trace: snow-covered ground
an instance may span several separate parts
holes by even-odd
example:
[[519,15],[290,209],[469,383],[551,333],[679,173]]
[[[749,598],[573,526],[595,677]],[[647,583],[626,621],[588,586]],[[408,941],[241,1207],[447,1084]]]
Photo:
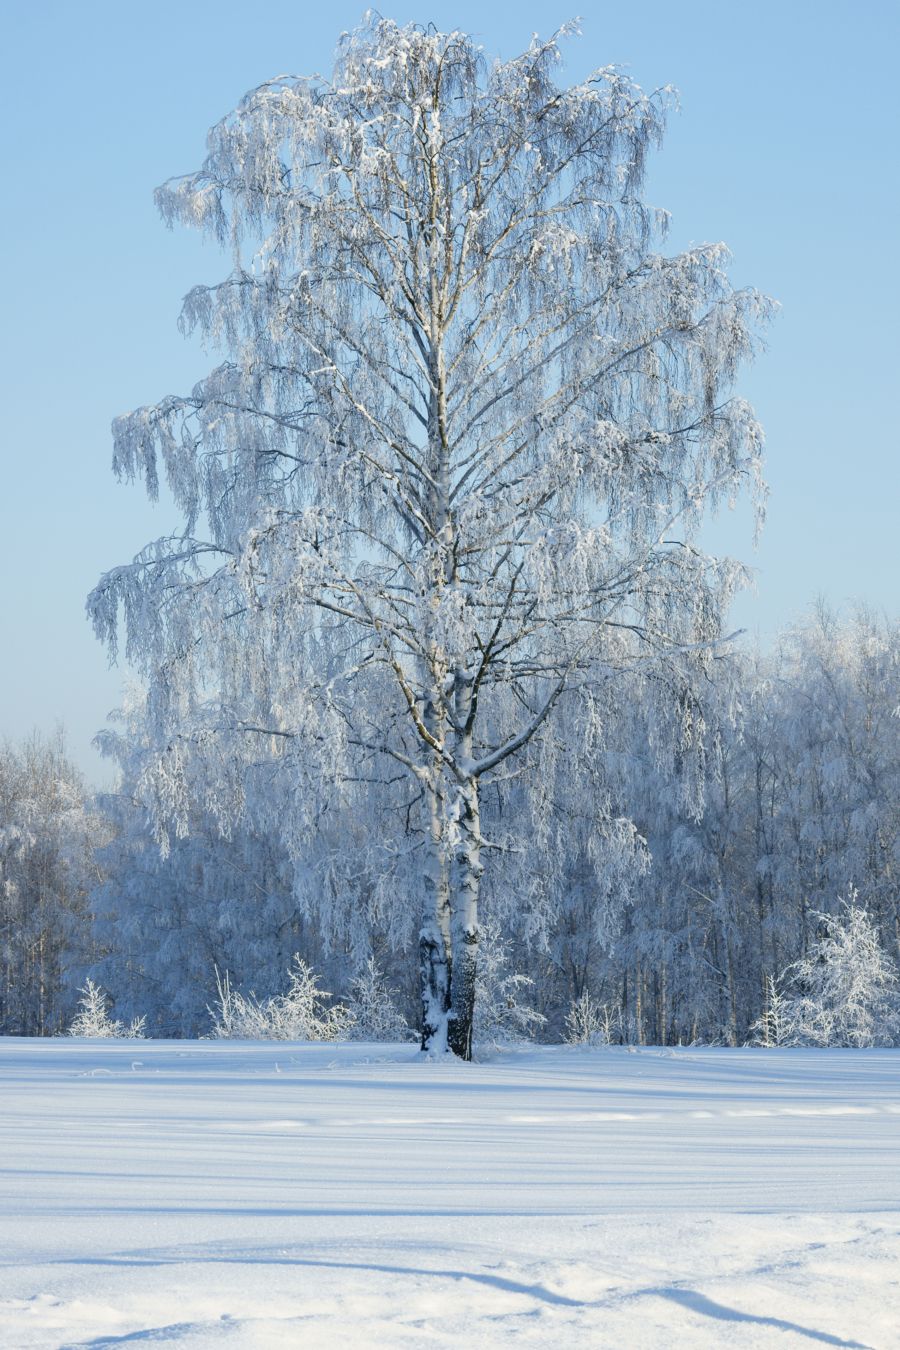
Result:
[[409,1046],[0,1040],[0,1344],[7,1350],[31,1347],[154,1345],[199,1347],[613,1347],[900,1346],[900,1052],[533,1049],[477,1065],[423,1063]]

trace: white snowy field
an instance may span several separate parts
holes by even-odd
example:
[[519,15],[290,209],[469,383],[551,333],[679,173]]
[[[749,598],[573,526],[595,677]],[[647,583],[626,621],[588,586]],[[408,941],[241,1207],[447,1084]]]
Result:
[[665,1347],[900,1346],[900,1052],[536,1049],[499,1056],[481,1065],[427,1063],[409,1047],[270,1043],[41,1041],[0,1037],[0,1343],[4,1350],[66,1346],[309,1347]]

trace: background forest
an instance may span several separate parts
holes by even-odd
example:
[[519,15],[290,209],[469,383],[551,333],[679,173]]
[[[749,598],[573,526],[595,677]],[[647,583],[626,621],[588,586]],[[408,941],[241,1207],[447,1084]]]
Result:
[[[772,1003],[770,980],[816,952],[854,890],[891,969],[898,958],[897,872],[900,859],[900,632],[897,626],[864,611],[843,622],[822,608],[765,655],[737,649],[715,662],[704,705],[683,710],[687,721],[704,721],[701,777],[696,736],[688,728],[683,752],[658,749],[646,690],[618,682],[604,748],[568,756],[562,723],[556,776],[536,784],[526,771],[486,795],[484,835],[505,852],[503,893],[486,883],[483,954],[487,1033],[502,1037],[524,1026],[503,1011],[530,1006],[547,1020],[524,1022],[526,1034],[553,1041],[571,1033],[573,1003],[588,1009],[587,1034],[630,1043],[745,1043]],[[116,1018],[146,1015],[148,1033],[172,1036],[208,1035],[218,972],[230,972],[233,988],[264,997],[283,992],[295,952],[344,1000],[371,957],[411,1027],[418,1021],[419,990],[409,953],[417,937],[417,914],[394,906],[391,876],[414,844],[397,804],[322,801],[318,852],[298,863],[284,834],[282,787],[297,791],[283,743],[242,762],[229,789],[244,802],[238,825],[223,826],[212,781],[219,768],[196,742],[186,747],[181,767],[193,806],[186,826],[158,847],[144,710],[138,694],[102,743],[122,771],[117,791],[93,797],[69,762],[61,739],[5,747],[0,758],[1,1031],[5,1034],[54,1034],[69,1024],[87,974],[110,992]],[[892,1039],[888,1022],[870,1032],[873,1041]],[[866,979],[865,952],[850,952]],[[329,897],[325,908],[311,904],[313,894]]]

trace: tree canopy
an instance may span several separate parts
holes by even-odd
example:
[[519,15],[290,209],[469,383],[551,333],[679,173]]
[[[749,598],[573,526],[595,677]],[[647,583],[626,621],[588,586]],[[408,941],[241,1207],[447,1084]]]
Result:
[[[275,770],[293,786],[282,826],[303,892],[329,800],[390,814],[407,841],[381,862],[396,904],[420,908],[424,1047],[470,1055],[485,847],[480,806],[490,784],[520,774],[533,812],[550,809],[543,789],[561,753],[580,762],[603,735],[610,685],[624,672],[641,674],[680,750],[703,752],[702,684],[721,638],[724,609],[743,569],[701,551],[696,534],[706,512],[750,485],[761,502],[761,429],[730,385],[770,307],[756,291],[731,288],[722,244],[663,253],[666,217],[641,198],[646,153],[661,139],[668,91],[647,95],[613,66],[567,88],[557,82],[560,33],[507,62],[490,63],[469,36],[372,18],[341,39],[331,79],[280,77],[252,90],[210,133],[203,168],[157,191],[165,220],[202,227],[231,252],[232,268],[220,285],[195,287],[185,299],[181,320],[226,356],[186,397],[169,397],[114,422],[114,468],[156,492],[161,471],[184,515],[184,528],[104,576],[89,601],[96,629],[114,654],[122,614],[128,655],[148,682],[159,818],[187,830],[184,745],[204,743],[214,764],[207,799],[226,831],[244,807],[240,772],[250,740],[268,745]],[[564,749],[549,732],[565,721]],[[370,856],[384,846],[366,833]]]

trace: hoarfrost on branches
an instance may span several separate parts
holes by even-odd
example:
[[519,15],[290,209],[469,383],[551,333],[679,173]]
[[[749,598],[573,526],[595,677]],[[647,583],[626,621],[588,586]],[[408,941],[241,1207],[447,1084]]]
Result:
[[766,978],[764,1010],[762,1014],[750,1027],[751,1039],[749,1044],[769,1048],[789,1046],[797,1043],[795,1039],[795,1028],[791,1000],[782,990],[778,981],[770,973]]
[[[661,138],[668,92],[648,95],[611,66],[566,89],[557,83],[558,39],[535,40],[519,58],[489,64],[469,36],[372,18],[341,40],[332,79],[280,77],[252,90],[211,132],[202,169],[163,186],[156,196],[165,220],[201,227],[231,250],[232,271],[219,285],[194,287],[183,304],[182,325],[221,348],[226,358],[185,397],[171,397],[115,420],[114,468],[155,495],[164,474],[185,524],[103,577],[88,602],[96,630],[115,655],[123,617],[126,654],[148,681],[152,756],[143,784],[164,850],[189,830],[188,748],[202,746],[210,766],[204,803],[226,834],[249,808],[243,766],[261,757],[295,876],[296,899],[345,935],[359,897],[348,891],[347,838],[328,840],[329,814],[403,822],[403,830],[366,831],[370,911],[419,914],[424,1048],[470,1056],[478,964],[480,896],[487,858],[503,859],[509,844],[484,837],[481,806],[493,786],[521,773],[524,803],[563,776],[552,728],[566,712],[570,758],[604,737],[611,686],[626,672],[649,677],[680,756],[697,761],[695,810],[701,801],[706,729],[701,694],[740,566],[704,555],[695,538],[705,513],[749,485],[761,507],[761,429],[730,385],[771,306],[756,291],[730,288],[722,244],[699,245],[672,257],[659,250],[666,219],[640,198],[646,154]],[[601,892],[610,890],[602,858],[584,856]]]
[[488,920],[482,924],[479,960],[476,977],[474,1039],[477,1046],[497,1046],[513,1044],[534,1039],[547,1019],[527,1001],[528,992],[535,984],[530,976],[510,970],[511,943],[504,938],[496,921]]
[[209,1009],[212,1020],[211,1036],[218,1039],[251,1039],[329,1041],[344,1038],[353,1022],[344,1004],[329,1005],[330,994],[319,987],[318,978],[299,955],[295,955],[289,974],[289,986],[286,992],[260,999],[252,993],[245,995],[233,989],[227,971],[223,978],[216,970],[217,999],[214,1007]]
[[817,914],[824,931],[805,956],[788,968],[784,977],[793,989],[780,1010],[781,1044],[860,1047],[894,1045],[900,1037],[900,981],[895,967],[879,943],[878,932],[852,889],[839,916]]
[[593,1046],[604,1046],[616,1044],[629,1044],[636,1040],[635,1029],[622,1014],[622,1010],[607,1003],[600,1003],[586,988],[571,1004],[565,1018],[564,1042],[570,1045]]
[[91,802],[85,783],[67,755],[63,732],[46,739],[34,732],[18,745],[0,744],[0,1034],[43,1035],[61,1032],[73,1012],[73,990],[94,957],[88,894],[97,881],[95,849],[104,842],[109,830]]
[[396,992],[390,989],[374,957],[370,955],[364,965],[358,970],[351,983],[347,1005],[351,1037],[356,1040],[396,1042],[408,1040],[415,1035],[396,1003]]
[[79,1011],[69,1026],[67,1034],[74,1037],[143,1039],[145,1032],[146,1018],[142,1016],[131,1021],[127,1026],[120,1020],[111,1018],[109,999],[105,992],[88,978],[80,991]]

